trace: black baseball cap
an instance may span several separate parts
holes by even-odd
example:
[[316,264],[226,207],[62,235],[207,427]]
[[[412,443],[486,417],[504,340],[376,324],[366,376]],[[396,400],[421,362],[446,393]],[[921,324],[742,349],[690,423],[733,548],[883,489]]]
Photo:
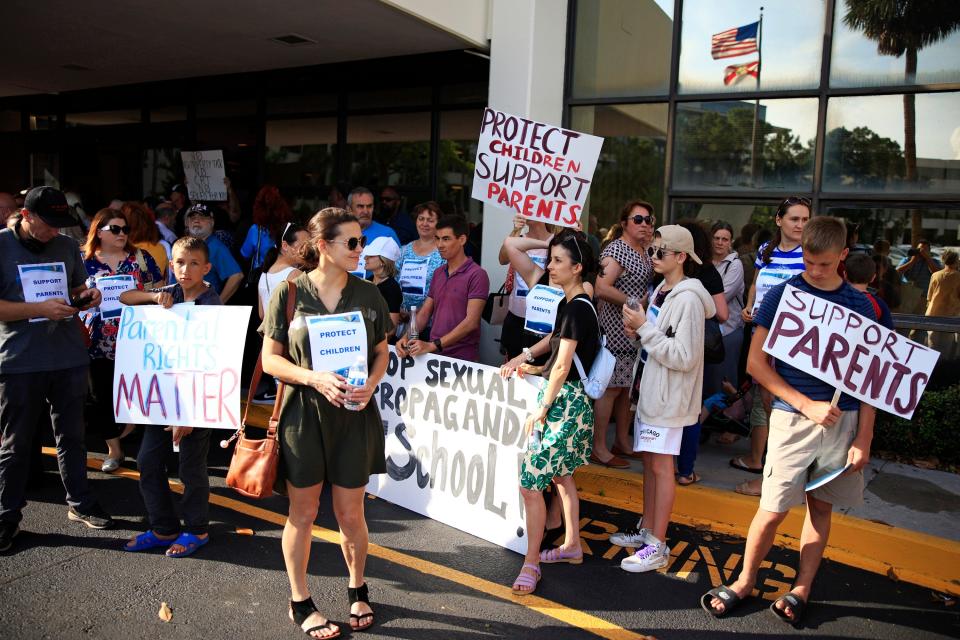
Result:
[[71,214],[69,206],[62,191],[49,186],[42,186],[31,189],[26,195],[23,207],[40,218],[45,224],[58,228],[74,226],[79,224],[76,218]]
[[205,204],[201,203],[195,203],[187,210],[185,218],[196,215],[207,217],[214,217],[214,213],[212,209]]

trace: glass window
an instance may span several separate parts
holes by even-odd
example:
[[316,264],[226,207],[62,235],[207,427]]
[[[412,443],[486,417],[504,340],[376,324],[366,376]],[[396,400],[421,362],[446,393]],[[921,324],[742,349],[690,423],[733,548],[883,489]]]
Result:
[[30,180],[29,184],[33,186],[51,186],[60,189],[60,162],[58,153],[40,152],[35,152],[30,154]]
[[99,126],[122,125],[137,124],[141,122],[141,113],[139,109],[104,111],[66,114],[65,121],[67,127],[88,126]]
[[57,114],[32,114],[29,115],[30,131],[43,131],[56,129],[57,123]]
[[601,136],[605,138],[590,190],[587,211],[592,216],[596,216],[600,227],[606,227],[617,221],[621,209],[628,200],[639,198],[649,201],[659,210],[663,201],[663,194],[668,106],[662,103],[637,105],[609,105],[572,108],[571,114],[571,129]]
[[[960,193],[960,92],[949,93],[894,95],[831,98],[827,112],[823,190],[830,191],[918,192]],[[910,151],[904,142],[914,140],[915,148]],[[912,117],[904,117],[912,109]]]
[[710,224],[720,221],[728,222],[734,229],[735,242],[742,240],[747,243],[751,251],[755,251],[757,243],[750,244],[752,238],[743,238],[744,225],[751,223],[772,233],[775,226],[774,218],[779,202],[772,200],[768,203],[707,203],[696,201],[674,201],[673,206],[673,216],[671,220],[698,219]]
[[430,113],[415,113],[361,116],[351,116],[348,120],[348,143],[345,150],[345,158],[351,186],[365,186],[373,190],[389,185],[395,186],[409,202],[419,202],[430,198]]
[[572,93],[575,98],[665,94],[668,92],[673,21],[673,0],[580,0],[576,5],[575,43]]
[[730,189],[748,188],[806,192],[812,190],[812,182],[818,101],[815,97],[784,100],[695,102],[677,104],[673,185],[677,190]]
[[[678,79],[678,90],[682,93],[703,93],[812,88],[819,86],[824,22],[824,0],[769,0],[765,2],[762,23],[751,29],[759,20],[758,3],[752,0],[684,0]],[[760,61],[760,70],[749,64]],[[759,73],[759,80],[752,73]]]
[[473,103],[486,104],[488,100],[488,95],[489,89],[488,84],[485,80],[484,82],[464,83],[449,85],[445,85],[441,87],[440,98],[441,102],[446,105],[468,104]]
[[238,100],[236,101],[223,101],[207,103],[201,103],[196,106],[196,118],[202,118],[234,117],[243,116],[254,116],[257,112],[256,100]]
[[330,187],[335,183],[336,159],[337,119],[332,118],[321,118],[268,121],[266,125],[266,143],[265,174],[266,182],[277,185],[286,196],[291,198],[294,212],[301,220],[305,220],[313,213],[326,206]]
[[170,189],[179,181],[181,167],[181,149],[170,147],[144,148],[143,153],[143,192],[145,196],[151,196],[164,197],[169,194]]
[[471,197],[479,131],[482,118],[482,110],[447,111],[441,114],[438,168],[438,200],[444,212],[464,215],[470,222],[480,222],[482,215],[482,204]]
[[347,103],[350,109],[409,107],[412,106],[422,106],[429,107],[432,100],[432,89],[428,86],[406,88],[383,88],[371,90],[351,92],[348,96]]
[[337,110],[337,94],[322,94],[320,95],[298,96],[288,96],[270,97],[267,101],[267,112],[271,115],[333,111]]
[[[877,3],[860,0],[836,0],[830,83],[833,87],[885,86],[911,84],[954,83],[960,81],[960,31],[955,31],[946,37],[937,37],[937,33],[944,29],[943,21],[950,18],[920,2],[896,3],[911,13],[910,19],[898,22],[871,14]],[[893,36],[890,47],[881,48],[876,35]],[[931,40],[925,47],[910,50],[911,40]]]

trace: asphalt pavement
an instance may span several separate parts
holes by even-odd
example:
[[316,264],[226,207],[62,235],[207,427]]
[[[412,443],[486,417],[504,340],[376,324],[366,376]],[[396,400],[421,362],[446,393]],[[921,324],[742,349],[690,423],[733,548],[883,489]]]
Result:
[[[522,562],[518,555],[389,503],[371,498],[366,504],[372,544],[367,576],[377,617],[373,630],[353,637],[429,639],[534,638],[723,638],[734,634],[755,639],[788,636],[890,639],[960,637],[960,613],[926,589],[828,561],[823,565],[801,630],[779,623],[767,609],[774,596],[788,588],[798,556],[793,550],[774,549],[761,573],[757,594],[726,619],[713,620],[699,607],[699,595],[737,570],[744,540],[688,527],[673,527],[669,535],[673,558],[666,571],[637,575],[620,570],[619,561],[628,551],[607,543],[608,533],[635,522],[637,514],[596,504],[582,504],[582,538],[587,556],[582,566],[547,565],[535,596],[513,597],[508,589]],[[201,638],[205,640],[303,637],[286,616],[288,590],[279,543],[286,500],[244,501],[222,484],[226,454],[218,450],[210,456],[214,485],[211,543],[189,559],[168,559],[159,551],[134,554],[120,550],[125,538],[145,529],[134,464],[129,459],[121,476],[91,471],[90,479],[104,506],[119,519],[116,530],[95,531],[68,520],[53,459],[47,456],[41,485],[31,491],[15,553],[0,557],[0,624],[3,638]],[[345,567],[338,548],[329,495],[325,492],[309,569],[311,586],[317,606],[349,633]],[[166,623],[157,616],[162,602],[168,603],[173,617]]]

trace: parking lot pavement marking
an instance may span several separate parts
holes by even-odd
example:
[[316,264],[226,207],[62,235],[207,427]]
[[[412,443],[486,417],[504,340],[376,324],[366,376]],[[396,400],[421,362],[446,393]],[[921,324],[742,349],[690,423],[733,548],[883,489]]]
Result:
[[[441,578],[496,598],[509,601],[551,618],[608,640],[655,640],[650,636],[639,634],[587,613],[535,595],[514,596],[510,588],[470,574],[375,544],[369,543],[368,555],[397,564],[429,576]],[[231,498],[211,493],[209,503],[280,526],[285,524],[286,519],[284,515]],[[317,539],[339,546],[339,533],[314,524],[313,535]],[[140,474],[135,471],[122,467],[110,474],[133,480],[139,480]],[[88,457],[88,467],[99,471],[102,460]],[[171,488],[181,494],[184,488],[179,482],[170,481]],[[44,446],[44,454],[55,456],[57,450]]]

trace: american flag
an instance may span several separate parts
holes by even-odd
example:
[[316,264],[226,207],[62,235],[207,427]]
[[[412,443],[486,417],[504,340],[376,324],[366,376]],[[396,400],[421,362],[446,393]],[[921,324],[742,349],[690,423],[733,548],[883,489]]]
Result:
[[744,77],[749,75],[759,79],[759,60],[744,64],[726,66],[724,74],[724,84],[729,85],[735,83]]
[[755,22],[750,24],[720,32],[712,36],[711,56],[715,59],[739,56],[757,52],[757,41],[759,22]]

